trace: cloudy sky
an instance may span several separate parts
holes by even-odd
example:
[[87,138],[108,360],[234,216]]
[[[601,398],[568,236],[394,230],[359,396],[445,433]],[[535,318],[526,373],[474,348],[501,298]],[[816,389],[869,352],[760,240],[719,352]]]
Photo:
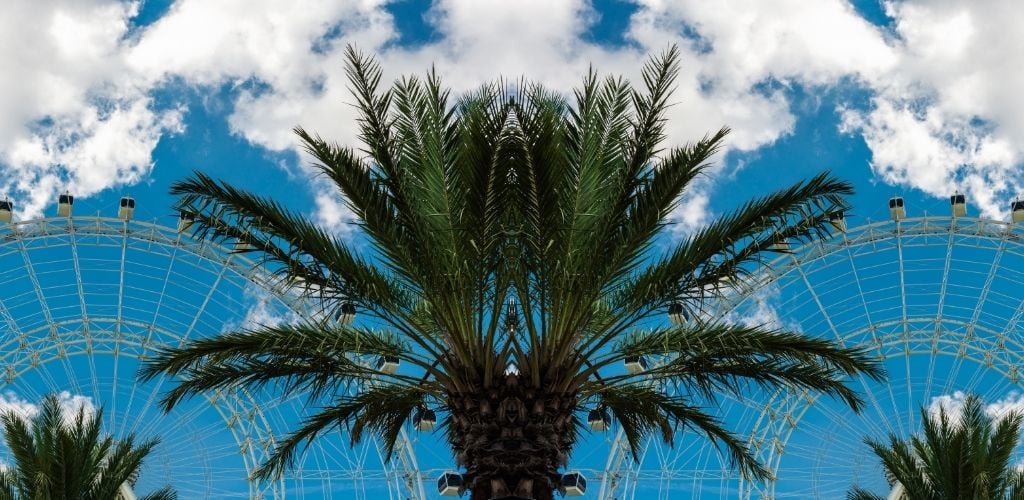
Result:
[[[529,78],[568,93],[589,67],[635,79],[646,57],[676,44],[683,51],[682,68],[668,126],[670,143],[683,143],[726,125],[734,130],[713,174],[689,192],[677,213],[674,235],[680,235],[747,198],[827,169],[857,185],[851,224],[887,218],[886,198],[904,194],[911,215],[948,213],[948,197],[955,189],[967,194],[970,214],[1005,219],[1010,201],[1022,191],[1024,152],[1024,31],[1024,11],[1015,0],[732,0],[724,1],[684,0],[316,0],[0,0],[0,192],[14,200],[20,220],[53,213],[57,195],[67,189],[77,195],[76,214],[115,214],[117,198],[129,193],[139,201],[136,218],[174,223],[167,185],[197,169],[264,194],[273,194],[347,237],[353,232],[337,195],[311,176],[290,129],[298,125],[344,143],[355,144],[355,115],[346,89],[342,53],[349,43],[378,57],[388,79],[436,67],[456,93],[501,76]],[[991,411],[1024,406],[1020,393],[993,394]],[[32,402],[0,395],[0,408],[17,407],[30,414]],[[949,390],[930,404],[957,406],[964,396]]]
[[344,142],[354,141],[353,110],[348,101],[341,54],[347,43],[378,55],[389,77],[422,72],[434,64],[457,92],[499,76],[524,76],[568,92],[590,64],[600,71],[635,77],[645,56],[677,43],[684,51],[683,66],[669,128],[672,142],[683,142],[726,124],[734,129],[717,175],[692,192],[678,215],[682,231],[767,186],[774,187],[828,168],[858,184],[857,216],[883,218],[885,197],[905,193],[912,211],[946,211],[944,197],[956,188],[968,194],[973,212],[1006,217],[1008,201],[1020,191],[1024,130],[1024,67],[1016,63],[1024,53],[1024,10],[1011,1],[737,0],[726,2],[639,0],[559,1],[437,0],[433,2],[362,0],[313,1],[233,0],[5,0],[0,7],[0,188],[15,201],[21,219],[51,211],[57,194],[68,188],[79,196],[78,213],[109,212],[124,192],[140,197],[140,217],[168,220],[167,183],[198,168],[262,192],[286,182],[293,203],[344,232],[346,216],[333,195],[309,177],[290,130],[297,124]]

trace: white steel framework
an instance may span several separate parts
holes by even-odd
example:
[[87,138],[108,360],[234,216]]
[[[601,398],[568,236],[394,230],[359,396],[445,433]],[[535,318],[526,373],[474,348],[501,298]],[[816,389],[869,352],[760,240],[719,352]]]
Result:
[[275,481],[256,483],[247,478],[270,453],[278,436],[297,425],[306,412],[304,399],[282,400],[269,391],[251,392],[239,389],[215,392],[165,414],[159,408],[160,397],[173,384],[161,379],[144,385],[135,380],[139,362],[157,347],[252,324],[317,313],[317,306],[281,289],[273,278],[240,253],[157,224],[102,217],[58,217],[0,225],[0,367],[0,406],[29,406],[47,392],[64,392],[67,399],[88,398],[92,404],[103,405],[105,430],[117,434],[159,435],[163,440],[145,467],[138,493],[170,482],[184,498],[424,498],[422,480],[409,438],[403,435],[391,464],[385,464],[373,440],[352,448],[346,435],[326,436],[310,448],[296,470]]
[[1024,365],[1024,338],[1019,331],[1024,314],[1024,227],[1006,222],[964,217],[921,217],[867,224],[789,249],[758,270],[741,290],[712,305],[712,314],[734,321],[772,326],[840,340],[844,345],[870,348],[885,365],[888,381],[852,380],[864,399],[866,409],[858,416],[830,397],[785,391],[764,395],[753,389],[747,398],[726,401],[717,411],[728,426],[748,438],[749,446],[774,474],[775,480],[761,485],[741,480],[721,458],[717,449],[698,436],[681,433],[675,451],[652,439],[641,462],[633,461],[621,432],[611,442],[605,470],[593,471],[600,500],[684,498],[842,498],[854,484],[874,489],[881,495],[888,494],[880,466],[863,441],[868,436],[884,440],[888,432],[905,437],[919,430],[921,407],[955,403],[967,392],[976,392],[993,404],[992,411],[1011,406],[1024,407],[1020,367]]

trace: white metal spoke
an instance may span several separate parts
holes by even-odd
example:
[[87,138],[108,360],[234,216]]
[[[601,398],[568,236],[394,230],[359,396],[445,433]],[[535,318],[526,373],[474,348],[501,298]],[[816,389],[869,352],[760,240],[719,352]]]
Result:
[[[358,494],[368,499],[384,492],[425,500],[424,485],[436,477],[435,470],[419,471],[412,439],[403,435],[400,466],[385,468],[372,441],[349,450],[347,436],[332,444],[314,442],[307,453],[311,458],[303,472],[261,485],[248,481],[249,472],[269,456],[278,436],[296,427],[309,411],[309,402],[299,394],[282,400],[271,392],[226,391],[189,401],[165,416],[158,405],[165,386],[162,376],[146,384],[134,380],[139,361],[156,347],[179,345],[184,338],[195,338],[238,327],[252,307],[266,307],[271,314],[304,316],[316,309],[302,298],[274,286],[275,280],[251,261],[219,245],[182,236],[174,229],[141,222],[99,217],[76,217],[35,220],[0,226],[0,291],[0,322],[6,335],[0,336],[0,361],[5,371],[4,392],[32,402],[50,392],[68,391],[69,397],[87,397],[105,409],[104,429],[116,435],[135,433],[142,437],[160,435],[163,439],[141,478],[155,486],[172,482],[182,498],[289,498],[304,492],[329,498],[342,481],[352,481],[368,490]],[[149,484],[133,489],[133,494],[145,493]],[[265,298],[253,304],[253,294]]]
[[[781,393],[766,398],[751,394],[749,400],[733,402],[723,410],[739,432],[749,433],[754,452],[774,470],[779,480],[762,487],[741,482],[740,498],[835,498],[844,496],[855,480],[885,485],[877,462],[863,444],[864,436],[883,438],[890,431],[906,437],[920,428],[919,408],[933,403],[935,396],[952,397],[956,391],[975,391],[991,401],[1008,397],[1020,386],[1019,367],[1024,366],[1024,346],[1015,330],[1024,317],[1024,299],[1017,288],[1024,279],[1024,231],[1006,223],[978,219],[921,217],[851,227],[844,234],[798,246],[752,275],[749,289],[724,298],[717,304],[720,317],[742,317],[764,309],[767,300],[774,318],[788,329],[797,328],[811,335],[828,335],[849,345],[867,347],[884,359],[890,379],[882,384],[863,379],[856,382],[868,403],[868,411],[858,417],[830,398],[798,393]],[[706,488],[683,494],[688,498],[734,498],[721,487],[733,483],[708,480]],[[671,466],[684,468],[696,462],[683,462]],[[764,290],[775,290],[765,300]]]

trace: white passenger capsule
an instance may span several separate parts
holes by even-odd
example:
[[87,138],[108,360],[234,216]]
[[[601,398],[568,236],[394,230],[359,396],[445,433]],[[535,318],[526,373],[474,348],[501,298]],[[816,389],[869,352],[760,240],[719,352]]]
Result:
[[124,220],[129,220],[133,218],[136,203],[134,199],[130,197],[126,196],[121,198],[118,213],[118,217]]
[[965,195],[958,192],[956,192],[950,197],[951,211],[953,217],[961,217],[966,216],[966,202]]
[[0,222],[11,223],[13,219],[13,202],[6,198],[0,201]]
[[74,202],[74,196],[67,191],[63,194],[59,195],[58,206],[58,216],[66,217],[70,217],[72,214],[72,210]]
[[904,200],[903,198],[898,196],[890,199],[889,202],[889,209],[891,217],[894,221],[898,221],[905,218],[906,214]]

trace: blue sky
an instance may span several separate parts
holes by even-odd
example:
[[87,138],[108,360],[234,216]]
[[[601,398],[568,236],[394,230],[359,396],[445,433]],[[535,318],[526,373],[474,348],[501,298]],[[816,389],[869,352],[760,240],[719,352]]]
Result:
[[286,202],[348,238],[356,238],[340,199],[321,180],[313,179],[290,131],[297,124],[347,144],[354,144],[354,112],[348,103],[340,52],[349,42],[378,56],[388,77],[423,72],[434,64],[457,93],[499,76],[527,77],[568,93],[587,67],[635,78],[646,56],[675,43],[683,50],[683,67],[668,129],[670,143],[681,143],[728,124],[734,131],[713,173],[684,197],[666,244],[748,198],[827,169],[857,185],[850,222],[854,225],[887,219],[886,199],[895,194],[905,195],[911,215],[948,213],[948,195],[957,189],[967,194],[970,214],[1003,220],[1009,216],[1009,201],[1021,192],[1024,151],[1024,69],[1017,63],[1024,55],[1024,11],[1011,0],[958,1],[798,0],[662,1],[658,0],[472,1],[355,0],[282,2],[270,0],[154,0],[134,2],[111,0],[8,0],[0,4],[0,190],[15,201],[19,220],[53,214],[57,194],[67,189],[77,194],[76,213],[114,215],[118,198],[127,193],[138,199],[137,219],[173,224],[168,184],[196,169]]

